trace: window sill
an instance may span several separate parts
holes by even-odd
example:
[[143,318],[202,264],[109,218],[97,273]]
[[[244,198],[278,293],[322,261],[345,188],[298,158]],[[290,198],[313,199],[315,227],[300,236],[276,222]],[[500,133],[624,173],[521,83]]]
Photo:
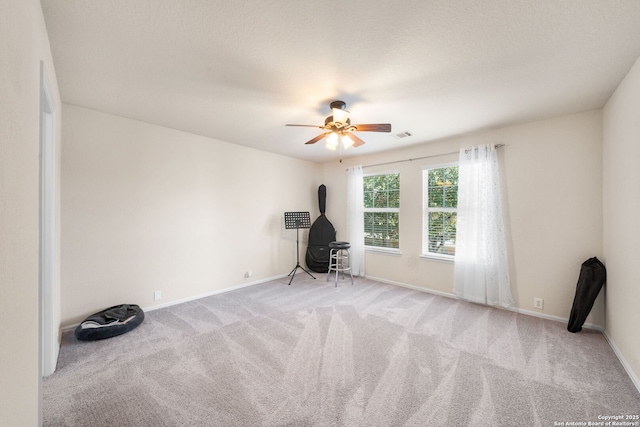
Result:
[[421,253],[420,258],[432,261],[442,262],[444,263],[453,264],[455,260],[454,256],[447,255],[431,254],[422,254]]
[[384,248],[365,246],[365,252],[386,255],[397,256],[401,256],[402,254],[399,249],[391,248]]

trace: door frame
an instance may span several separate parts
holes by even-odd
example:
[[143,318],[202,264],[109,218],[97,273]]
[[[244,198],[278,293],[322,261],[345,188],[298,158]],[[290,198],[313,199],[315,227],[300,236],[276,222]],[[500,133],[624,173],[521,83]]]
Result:
[[57,268],[56,261],[57,255],[56,240],[56,165],[55,132],[55,109],[43,62],[40,62],[40,69],[40,190],[39,261],[39,338],[40,348],[39,355],[40,377],[45,377],[52,374],[55,370],[59,349],[59,325],[55,325],[55,297],[57,290]]

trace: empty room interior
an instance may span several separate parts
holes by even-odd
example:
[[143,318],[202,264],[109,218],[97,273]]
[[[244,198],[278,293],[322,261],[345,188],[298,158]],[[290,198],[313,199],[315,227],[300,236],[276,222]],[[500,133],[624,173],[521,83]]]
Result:
[[[640,61],[640,2],[635,0],[447,1],[150,1],[0,0],[0,320],[3,326],[0,350],[0,426],[71,425],[201,425],[586,425],[640,425],[640,281],[634,265],[640,261]],[[506,282],[499,299],[470,297],[464,284],[480,271],[465,269],[467,236],[484,234],[497,239],[505,275],[489,276],[487,287]],[[344,274],[310,271],[313,226],[299,221],[290,228],[284,213],[307,213],[311,224],[323,215],[336,230],[332,240],[351,243]],[[466,159],[487,148],[498,167],[489,186],[498,194],[498,227],[494,219],[464,220],[468,200],[484,186],[465,173]],[[124,335],[99,340],[77,340],[74,332],[88,316],[119,304],[139,305],[145,320]],[[606,279],[584,314],[579,332],[569,332],[587,259],[606,266]]]

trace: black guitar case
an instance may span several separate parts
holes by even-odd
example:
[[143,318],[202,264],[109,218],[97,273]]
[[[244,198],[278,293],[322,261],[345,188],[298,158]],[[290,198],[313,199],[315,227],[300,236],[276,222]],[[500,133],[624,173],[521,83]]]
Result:
[[318,191],[319,209],[321,214],[314,222],[310,228],[309,232],[308,245],[306,255],[306,261],[307,267],[313,271],[320,273],[324,273],[328,272],[329,266],[329,243],[336,240],[336,231],[332,224],[325,215],[326,205],[326,185],[320,185]]

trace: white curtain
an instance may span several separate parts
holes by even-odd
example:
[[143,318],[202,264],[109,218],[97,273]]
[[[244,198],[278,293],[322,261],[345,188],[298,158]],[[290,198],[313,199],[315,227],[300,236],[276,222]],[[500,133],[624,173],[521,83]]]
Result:
[[455,283],[454,292],[460,298],[478,303],[508,307],[513,304],[510,285],[501,198],[501,190],[497,151],[494,145],[483,145],[470,149],[461,149],[459,157],[458,204],[455,263]]
[[347,228],[349,241],[351,246],[350,251],[350,258],[352,273],[353,275],[364,276],[364,212],[363,189],[363,171],[362,166],[348,167],[347,207]]

